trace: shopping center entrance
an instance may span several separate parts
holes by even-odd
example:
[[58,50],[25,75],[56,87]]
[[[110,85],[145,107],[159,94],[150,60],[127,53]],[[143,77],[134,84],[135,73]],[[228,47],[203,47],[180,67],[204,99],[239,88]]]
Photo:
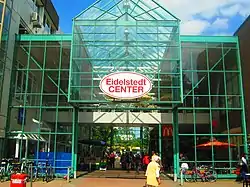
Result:
[[[12,78],[12,84],[9,109],[8,124],[6,129],[9,148],[5,153],[10,157],[38,162],[49,162],[58,176],[64,176],[70,166],[76,178],[78,171],[86,171],[99,170],[104,161],[106,153],[115,152],[117,158],[121,157],[124,152],[131,152],[135,155],[156,152],[161,156],[164,170],[176,179],[179,174],[181,163],[185,162],[192,168],[198,166],[213,167],[221,178],[235,177],[234,172],[241,153],[248,152],[247,145],[247,138],[238,37],[228,37],[180,36],[180,20],[155,0],[99,0],[91,6],[82,12],[73,19],[73,35],[18,35],[16,39],[16,47]],[[115,169],[123,170],[117,159]]]
[[[159,156],[162,156],[162,125],[169,124],[173,125],[172,109],[182,102],[182,83],[180,55],[179,19],[174,16],[158,3],[154,1],[145,1],[124,0],[120,1],[98,1],[73,19],[73,35],[72,44],[71,63],[68,101],[72,104],[88,110],[96,109],[105,111],[109,110],[109,112],[99,113],[101,122],[109,124],[104,129],[112,125],[109,130],[104,133],[106,137],[110,133],[110,140],[104,141],[109,149],[106,156],[110,156],[111,152],[115,153],[117,158],[114,165],[107,168],[126,169],[125,163],[122,161],[126,154],[131,153],[135,158],[138,153],[141,156],[152,151],[158,152]],[[166,112],[165,119],[161,119],[165,116],[151,112],[159,107]],[[104,160],[96,162],[102,165]],[[102,158],[105,150],[101,150]],[[102,132],[102,126],[97,132]],[[100,147],[95,149],[100,151]],[[130,167],[134,168],[133,163]],[[173,163],[169,164],[173,167]]]

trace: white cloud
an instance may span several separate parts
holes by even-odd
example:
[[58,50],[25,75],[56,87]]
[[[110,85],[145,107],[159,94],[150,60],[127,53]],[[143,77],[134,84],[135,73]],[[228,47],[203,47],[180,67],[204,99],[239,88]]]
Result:
[[232,36],[233,34],[234,33],[221,32],[217,33],[212,34],[215,36]]
[[187,21],[182,24],[181,25],[181,34],[192,35],[196,35],[201,34],[208,26],[209,28],[210,23],[208,21],[202,20],[189,20],[191,21]]
[[215,28],[216,25],[222,28],[226,29],[229,20],[225,22],[227,20],[219,20],[222,25],[218,25],[214,23],[209,23],[209,20],[216,18],[223,19],[223,17],[230,18],[234,16],[239,15],[245,18],[249,15],[250,9],[250,0],[158,0],[171,12],[179,18],[182,22],[182,34],[200,34],[207,29]]
[[220,10],[221,15],[223,16],[230,17],[236,15],[241,10],[242,6],[240,4],[237,4],[233,5],[229,7],[225,7]]
[[245,3],[239,11],[239,13],[242,17],[246,17],[250,15],[250,3]]
[[228,26],[229,19],[225,18],[217,18],[211,25],[212,30],[213,28],[218,29],[228,29],[229,25]]

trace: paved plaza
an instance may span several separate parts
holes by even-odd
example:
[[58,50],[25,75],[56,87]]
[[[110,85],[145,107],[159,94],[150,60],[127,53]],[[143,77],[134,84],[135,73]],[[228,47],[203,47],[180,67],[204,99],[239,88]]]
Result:
[[[145,180],[143,179],[118,179],[98,178],[79,178],[75,180],[71,180],[70,184],[66,182],[68,181],[63,180],[55,180],[51,182],[47,183],[41,182],[37,182],[33,183],[32,187],[143,187]],[[211,183],[186,183],[185,182],[184,187],[206,187],[204,186],[211,187],[239,187],[243,185],[241,183],[237,183],[233,181],[217,181],[219,182]],[[163,180],[161,186],[159,187],[180,187],[179,183],[176,183],[170,180]],[[0,187],[8,187],[10,186],[9,182],[4,182],[6,183],[0,183]],[[31,187],[29,183],[27,183],[27,187]]]

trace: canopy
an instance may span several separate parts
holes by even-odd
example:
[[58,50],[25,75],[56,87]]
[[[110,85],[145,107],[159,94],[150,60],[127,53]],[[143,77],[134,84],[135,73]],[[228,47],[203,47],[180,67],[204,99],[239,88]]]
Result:
[[20,131],[16,131],[18,132],[14,132],[18,134],[14,134],[11,136],[7,138],[12,139],[26,140],[30,140],[43,142],[47,142],[47,140],[40,135],[40,136],[37,134],[26,134],[20,132]]
[[103,146],[107,145],[108,144],[104,141],[98,140],[80,140],[77,142],[84,144],[90,145]]
[[198,148],[200,148],[213,147],[211,146],[218,147],[236,147],[236,145],[234,144],[230,144],[226,142],[221,142],[217,140],[213,140],[215,141],[210,141],[206,143],[195,146]]

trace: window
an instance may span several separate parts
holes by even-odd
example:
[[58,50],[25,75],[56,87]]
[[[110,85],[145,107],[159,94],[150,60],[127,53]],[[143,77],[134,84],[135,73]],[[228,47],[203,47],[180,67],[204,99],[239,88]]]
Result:
[[0,2],[0,22],[2,19],[3,7],[3,3]]
[[10,22],[11,18],[11,11],[10,10],[6,5],[5,10],[4,23],[3,28],[8,31],[9,29]]
[[17,66],[19,70],[17,72],[16,79],[15,94],[15,98],[20,101],[22,102],[24,101],[25,93],[26,91],[27,99],[27,103],[30,104],[34,104],[36,99],[36,96],[34,95],[32,95],[32,93],[36,93],[37,86],[36,84],[36,80],[34,75],[30,73],[27,75],[29,76],[28,78],[27,93],[26,90],[26,70],[21,70],[25,67],[20,63],[19,62]]
[[[16,83],[15,94],[16,92],[15,96],[16,94],[16,99],[21,100],[22,100],[22,89],[23,75],[21,70],[18,70],[17,72]],[[23,69],[23,65],[19,63],[17,67],[19,68],[17,69]]]
[[237,73],[227,73],[227,84],[228,106],[230,108],[240,108],[240,95],[239,84],[239,79],[238,81],[239,74]]

